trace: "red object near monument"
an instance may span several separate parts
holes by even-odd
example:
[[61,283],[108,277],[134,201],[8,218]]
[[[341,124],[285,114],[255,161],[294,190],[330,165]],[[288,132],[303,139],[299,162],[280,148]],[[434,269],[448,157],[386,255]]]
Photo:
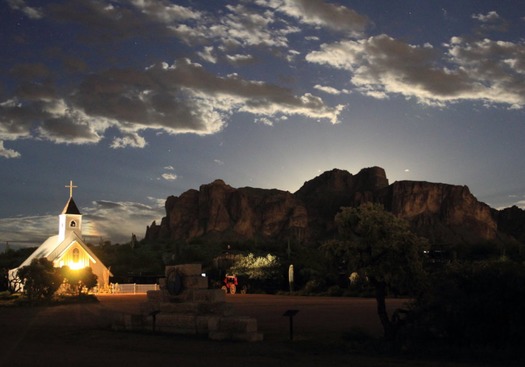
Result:
[[227,293],[234,294],[236,293],[238,284],[238,280],[236,275],[233,275],[227,274],[224,279],[223,281],[225,285],[221,287],[223,288],[222,289],[226,291]]

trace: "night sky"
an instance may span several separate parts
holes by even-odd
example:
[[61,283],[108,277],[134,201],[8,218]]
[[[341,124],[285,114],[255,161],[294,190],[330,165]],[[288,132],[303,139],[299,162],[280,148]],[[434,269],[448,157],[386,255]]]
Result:
[[117,1],[53,1],[8,0],[0,2],[0,172],[0,252],[6,244],[35,246],[58,231],[58,216],[69,197],[69,180],[78,186],[72,194],[84,217],[84,234],[114,242],[129,242],[132,232],[142,239],[147,225],[163,216],[165,199],[220,178],[233,187],[275,188],[295,192],[304,182],[336,167],[357,174],[362,167],[383,166],[390,181],[413,180],[466,185],[478,199],[497,209],[516,205],[525,209],[525,4],[522,0],[358,1],[293,0],[187,1],[141,0]]

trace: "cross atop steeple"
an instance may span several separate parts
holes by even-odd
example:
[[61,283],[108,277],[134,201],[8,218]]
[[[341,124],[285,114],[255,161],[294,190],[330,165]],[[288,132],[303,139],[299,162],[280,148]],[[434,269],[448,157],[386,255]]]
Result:
[[70,192],[70,199],[73,195],[72,196],[73,192],[73,188],[77,188],[79,186],[74,186],[72,181],[71,179],[69,185],[64,186],[67,188],[69,188]]

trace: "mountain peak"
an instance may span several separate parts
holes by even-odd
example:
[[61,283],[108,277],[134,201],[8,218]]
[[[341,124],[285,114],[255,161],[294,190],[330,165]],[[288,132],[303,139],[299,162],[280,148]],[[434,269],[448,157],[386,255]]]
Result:
[[271,242],[294,241],[300,243],[319,243],[334,236],[337,230],[334,218],[342,207],[355,207],[364,202],[375,202],[383,204],[386,210],[408,221],[415,233],[428,238],[431,243],[446,244],[497,241],[500,237],[496,213],[487,205],[478,201],[470,192],[469,187],[420,181],[397,181],[390,185],[384,169],[380,167],[362,168],[356,175],[337,168],[327,171],[308,181],[295,193],[275,189],[233,188],[220,179],[200,186],[199,190],[189,190],[178,197],[170,196],[166,202],[166,216],[158,226],[154,222],[147,230],[145,238],[149,240],[165,239],[189,241],[196,238],[202,241],[252,241]]

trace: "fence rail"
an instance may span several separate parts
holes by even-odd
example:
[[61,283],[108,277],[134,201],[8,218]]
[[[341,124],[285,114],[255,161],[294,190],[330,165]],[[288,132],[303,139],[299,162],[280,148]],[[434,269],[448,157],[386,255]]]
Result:
[[141,284],[131,283],[127,284],[111,283],[108,288],[107,293],[120,294],[138,294],[145,293],[150,290],[158,290],[160,289],[158,284]]

